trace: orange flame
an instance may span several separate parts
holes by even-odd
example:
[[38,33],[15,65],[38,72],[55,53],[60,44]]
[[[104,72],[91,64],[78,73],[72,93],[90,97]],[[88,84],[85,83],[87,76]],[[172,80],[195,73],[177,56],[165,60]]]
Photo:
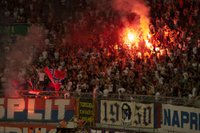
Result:
[[[150,50],[151,51],[155,50],[153,45],[150,41],[151,37],[149,26],[149,21],[148,17],[144,16],[141,16],[140,18],[140,22],[136,25],[127,25],[123,30],[121,34],[122,40],[122,45],[125,47],[129,47],[127,48],[131,49],[131,53],[136,53],[133,51],[143,50],[139,52],[144,52],[144,53]],[[142,46],[139,46],[140,45]]]
[[130,43],[133,43],[135,39],[135,35],[134,34],[130,32],[129,34],[128,32],[128,39]]
[[123,45],[124,44],[125,44],[130,48],[137,47],[138,41],[139,41],[136,33],[134,30],[135,29],[133,29],[129,27],[125,29],[124,30],[122,34]]

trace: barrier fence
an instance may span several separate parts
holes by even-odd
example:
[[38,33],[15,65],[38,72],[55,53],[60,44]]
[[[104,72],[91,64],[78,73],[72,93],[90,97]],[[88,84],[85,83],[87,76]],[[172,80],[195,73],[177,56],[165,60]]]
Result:
[[160,97],[136,95],[124,94],[119,96],[114,94],[110,95],[107,97],[98,94],[94,95],[91,93],[85,93],[79,94],[75,93],[53,92],[46,92],[44,91],[36,93],[32,93],[25,91],[21,91],[14,97],[12,96],[0,98],[0,133],[7,133],[11,132],[22,133],[28,133],[28,128],[33,127],[36,131],[41,128],[42,133],[56,133],[56,128],[59,122],[64,119],[67,121],[67,129],[77,128],[80,130],[87,130],[87,132],[96,132],[100,133],[113,132],[125,132],[129,133],[140,132],[158,132],[162,133],[165,132],[200,133],[200,109],[193,107],[191,103],[188,99],[169,97]]

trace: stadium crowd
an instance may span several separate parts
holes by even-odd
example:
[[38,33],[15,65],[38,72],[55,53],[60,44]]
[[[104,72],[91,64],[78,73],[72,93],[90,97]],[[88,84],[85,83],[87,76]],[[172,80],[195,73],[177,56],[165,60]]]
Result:
[[[26,65],[25,72],[18,75],[25,79],[23,88],[27,89],[31,89],[28,80],[32,82],[32,88],[36,88],[40,90],[53,90],[52,86],[48,85],[51,81],[45,73],[43,68],[47,67],[51,70],[58,70],[64,74],[61,83],[60,91],[65,91],[81,93],[82,92],[92,92],[95,88],[105,95],[122,92],[130,94],[147,95],[153,95],[158,94],[162,96],[185,97],[195,97],[199,95],[200,89],[200,36],[199,32],[200,21],[199,10],[200,2],[196,0],[144,0],[150,8],[150,17],[151,21],[150,28],[152,37],[151,42],[156,46],[163,50],[161,51],[149,51],[147,55],[138,56],[130,57],[123,48],[114,49],[115,44],[119,44],[117,29],[123,26],[120,17],[119,12],[112,10],[111,6],[102,0],[98,3],[94,0],[45,0],[41,1],[37,0],[1,0],[1,11],[4,17],[4,22],[8,23],[12,22],[19,23],[39,24],[45,27],[45,38],[44,45],[37,49],[34,55],[33,63]],[[1,87],[6,81],[6,77],[4,73],[4,67],[1,74]]]

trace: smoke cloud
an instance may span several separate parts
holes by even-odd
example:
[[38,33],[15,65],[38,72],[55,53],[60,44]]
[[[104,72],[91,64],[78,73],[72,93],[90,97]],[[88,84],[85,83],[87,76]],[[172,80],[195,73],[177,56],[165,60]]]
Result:
[[[134,26],[140,30],[145,38],[143,39],[145,39],[149,32],[149,22],[150,24],[149,17],[149,13],[150,9],[147,5],[143,0],[113,0],[112,3],[112,5],[113,9],[119,12],[121,16],[122,22],[126,25],[130,25]],[[131,22],[127,19],[131,17],[126,17],[128,16],[132,16],[130,15],[134,16],[132,18],[133,22],[132,20]]]
[[135,13],[140,16],[143,16],[148,17],[149,15],[149,11],[150,9],[143,0],[113,0],[112,5],[113,9],[117,10],[117,11],[128,14],[129,13]]
[[7,80],[3,87],[4,87],[6,95],[11,96],[16,96],[17,94],[15,90],[20,88],[20,84],[24,83],[24,77],[26,73],[26,67],[30,65],[32,63],[34,54],[34,49],[36,49],[38,47],[42,47],[44,40],[44,30],[43,28],[39,26],[34,25],[29,28],[29,30],[28,35],[24,36],[18,36],[17,39],[16,43],[11,46],[11,49],[6,57],[5,67],[4,74]]

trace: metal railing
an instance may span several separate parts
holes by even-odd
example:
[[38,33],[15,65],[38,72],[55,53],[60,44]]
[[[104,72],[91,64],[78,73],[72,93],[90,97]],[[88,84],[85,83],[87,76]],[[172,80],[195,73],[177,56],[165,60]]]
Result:
[[[14,89],[15,93],[12,90],[12,94],[11,94],[6,97],[28,97],[35,98],[33,97],[42,98],[58,98],[56,99],[63,98],[71,98],[69,97],[78,98],[91,98],[95,97],[99,99],[110,100],[111,100],[130,101],[146,103],[154,103],[171,104],[175,105],[192,106],[197,106],[193,104],[196,104],[199,100],[200,102],[200,96],[195,98],[189,99],[186,97],[171,97],[161,96],[157,97],[153,95],[144,95],[126,94],[128,93],[120,94],[121,95],[114,93],[110,94],[107,96],[102,95],[104,94],[97,93],[94,97],[93,93],[87,93],[83,92],[79,93],[75,92],[55,91],[31,91],[33,92],[26,90],[15,90]],[[2,89],[0,92],[0,97],[5,97],[4,92]],[[18,95],[11,95],[13,94],[17,94]]]

